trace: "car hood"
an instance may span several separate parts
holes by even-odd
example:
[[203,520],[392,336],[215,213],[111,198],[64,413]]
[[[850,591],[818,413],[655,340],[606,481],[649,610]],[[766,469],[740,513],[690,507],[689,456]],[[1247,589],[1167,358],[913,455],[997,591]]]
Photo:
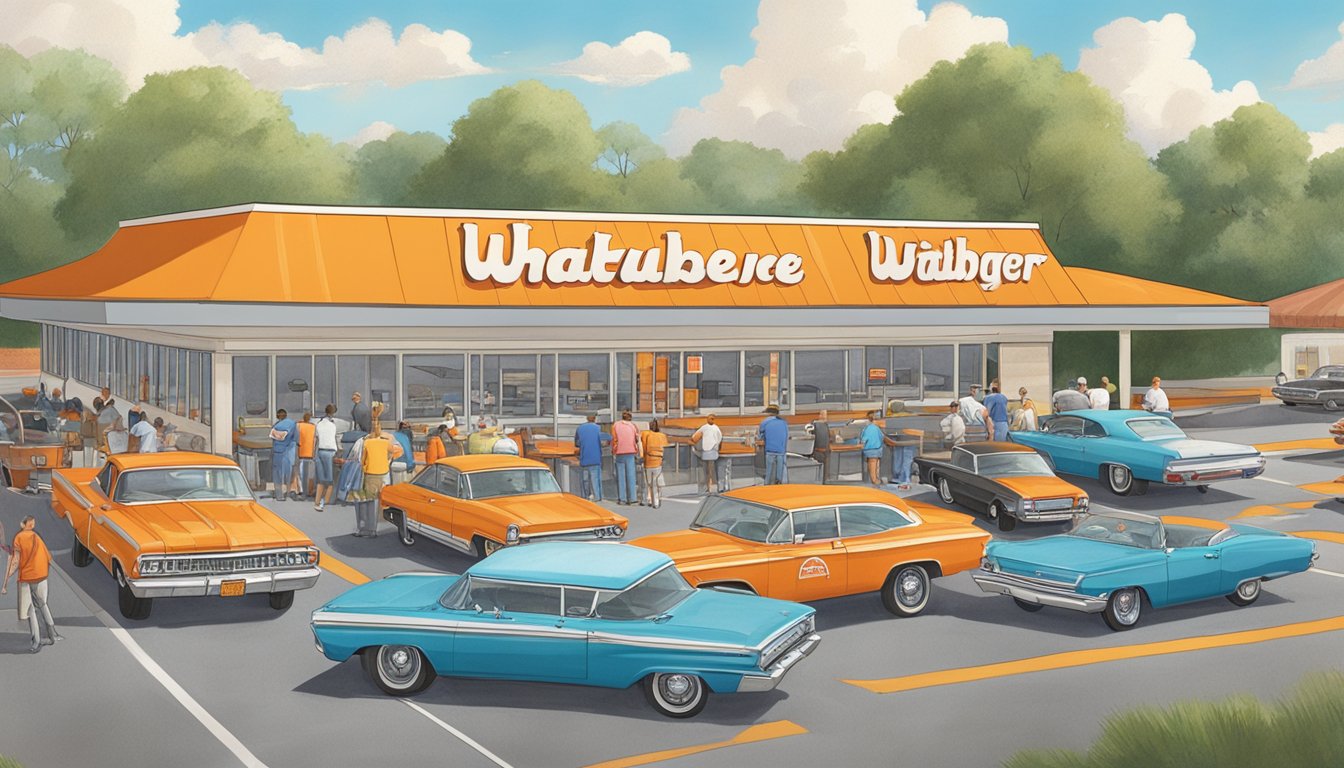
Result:
[[1161,446],[1175,452],[1180,459],[1191,459],[1255,455],[1259,452],[1251,446],[1217,441],[1202,440],[1186,438],[1176,438],[1158,442]]
[[[123,506],[122,510],[127,517],[137,523],[162,544],[164,552],[213,552],[289,546],[307,546],[312,544],[310,538],[259,503],[249,500],[213,500],[209,501],[179,501]],[[153,546],[142,546],[143,551],[153,551]]]
[[386,578],[354,587],[327,603],[316,612],[354,612],[377,613],[388,611],[426,610],[432,609],[447,590],[460,577],[455,574],[418,574],[395,574]]
[[479,502],[493,506],[512,518],[524,527],[524,532],[531,532],[591,526],[618,525],[625,527],[628,523],[627,519],[587,500],[571,494],[559,493],[546,493],[488,499]]
[[614,634],[655,637],[747,647],[756,647],[796,621],[816,611],[812,608],[796,603],[751,595],[710,589],[696,589],[691,595],[668,611],[664,620],[607,621],[600,631]]
[[1052,475],[1042,476],[1020,476],[997,478],[997,482],[1023,498],[1032,499],[1038,498],[1075,497],[1086,495],[1083,491],[1076,486]]
[[1101,573],[1165,557],[1163,552],[1070,536],[1061,535],[1023,542],[990,542],[986,557],[997,562],[1002,571],[1024,576],[1073,583],[1081,576]]
[[1304,379],[1300,380],[1290,381],[1276,387],[1312,390],[1316,391],[1333,390],[1344,390],[1344,381],[1328,379]]
[[629,543],[662,552],[671,557],[678,566],[742,554],[751,544],[727,535],[721,532],[708,529],[696,529],[675,531],[642,537]]

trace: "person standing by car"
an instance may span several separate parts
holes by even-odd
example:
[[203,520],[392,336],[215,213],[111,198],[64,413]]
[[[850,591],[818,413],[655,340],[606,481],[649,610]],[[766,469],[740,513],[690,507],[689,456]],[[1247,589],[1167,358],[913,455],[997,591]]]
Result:
[[1020,408],[1017,412],[1013,427],[1016,431],[1037,431],[1037,418],[1036,405],[1032,399],[1028,397],[1028,390],[1025,386],[1019,389]]
[[435,434],[426,441],[425,460],[427,465],[431,465],[440,459],[447,457],[448,453],[447,445],[450,438],[448,425],[440,423]]
[[[19,589],[18,617],[20,621],[28,620],[31,638],[30,652],[37,653],[43,645],[51,645],[63,638],[57,630],[48,605],[48,575],[52,558],[45,543],[35,530],[35,519],[31,514],[21,520],[21,531],[14,537],[3,584],[0,584],[0,594],[6,594],[9,580],[17,570]],[[47,637],[43,640],[38,619],[45,623]]]
[[322,512],[334,493],[334,459],[338,448],[336,424],[334,418],[336,407],[333,403],[325,407],[323,416],[315,426],[315,511]]
[[877,424],[877,420],[881,415],[880,411],[874,411],[869,414],[869,421],[860,434],[863,455],[867,465],[870,482],[875,486],[881,485],[880,466],[884,451],[884,446],[895,446],[896,442],[886,436]]
[[1007,439],[1009,423],[1008,406],[1008,400],[999,390],[999,385],[995,382],[991,387],[991,394],[985,398],[984,405],[989,417],[989,423],[992,429],[991,434],[991,439],[1001,442]]
[[643,504],[646,496],[650,507],[659,508],[661,504],[661,489],[664,484],[663,473],[663,455],[668,442],[667,436],[661,432],[658,421],[654,418],[649,425],[649,429],[641,433],[641,454],[643,461],[646,492],[639,503]]
[[595,422],[597,414],[589,413],[585,422],[575,430],[574,443],[577,449],[582,481],[582,494],[585,498],[599,502],[603,500],[602,491],[601,466],[602,462],[602,444],[608,437]]
[[378,501],[381,490],[387,483],[392,462],[401,455],[402,448],[397,441],[382,431],[379,421],[382,411],[382,403],[375,403],[371,411],[371,433],[365,437],[361,459],[363,474],[363,500],[356,504],[357,522],[356,536],[377,537],[377,526]]
[[965,442],[966,426],[960,415],[960,402],[953,400],[949,405],[949,413],[939,422],[943,433],[945,446],[949,449]]
[[636,484],[636,458],[639,452],[639,430],[632,420],[632,414],[628,411],[623,411],[621,419],[612,426],[614,467],[617,481],[618,503],[631,506],[636,503],[638,496]]
[[787,421],[779,415],[779,406],[772,404],[766,408],[767,418],[763,420],[758,429],[758,435],[764,443],[765,484],[787,484],[787,448],[789,429]]
[[137,440],[137,453],[153,453],[159,451],[159,432],[147,418],[140,418],[129,432],[129,436]]
[[706,423],[700,426],[691,438],[691,443],[698,446],[706,474],[706,489],[709,494],[717,494],[719,482],[718,474],[719,450],[723,439],[721,430],[715,423],[715,416],[712,412],[705,415]]
[[977,397],[981,387],[977,384],[971,384],[968,395],[960,399],[960,414],[966,426],[986,425],[987,410]]
[[370,407],[362,403],[362,396],[360,392],[353,392],[351,399],[352,403],[351,414],[351,418],[355,428],[366,433],[371,432],[371,412]]
[[314,479],[315,470],[316,426],[311,420],[311,412],[306,411],[302,414],[300,422],[296,425],[297,435],[295,477],[295,484],[300,498],[306,498],[310,482]]
[[1143,400],[1143,409],[1153,413],[1170,417],[1171,413],[1168,397],[1161,387],[1161,377],[1154,376],[1151,381],[1151,387],[1145,394]]
[[1102,386],[1089,389],[1085,392],[1089,401],[1090,409],[1099,410],[1108,410],[1110,406],[1110,392],[1105,388],[1106,381],[1106,377],[1102,377]]
[[391,468],[392,476],[392,482],[404,482],[415,469],[415,462],[413,452],[413,434],[409,422],[400,421],[397,426],[397,430],[391,436],[398,444],[401,450],[398,458],[392,462]]
[[276,422],[272,427],[269,434],[272,441],[272,465],[273,497],[277,501],[284,500],[291,480],[297,439],[296,423],[289,418],[285,409],[279,409],[276,413]]
[[818,411],[817,418],[810,424],[814,442],[812,458],[820,463],[822,467],[822,474],[821,483],[825,483],[827,478],[832,439],[827,410]]

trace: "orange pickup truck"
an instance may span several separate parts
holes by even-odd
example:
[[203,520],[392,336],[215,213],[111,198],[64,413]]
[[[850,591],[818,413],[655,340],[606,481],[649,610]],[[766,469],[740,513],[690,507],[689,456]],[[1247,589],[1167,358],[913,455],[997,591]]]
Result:
[[112,575],[118,584],[120,612],[128,619],[147,619],[155,597],[207,596],[233,597],[266,592],[272,609],[283,610],[292,605],[295,590],[313,587],[319,577],[319,551],[307,536],[256,501],[240,468],[229,459],[201,453],[164,452],[112,455],[101,468],[60,469],[53,472],[52,510],[71,524],[75,537],[71,553],[73,564],[82,568],[97,559]]

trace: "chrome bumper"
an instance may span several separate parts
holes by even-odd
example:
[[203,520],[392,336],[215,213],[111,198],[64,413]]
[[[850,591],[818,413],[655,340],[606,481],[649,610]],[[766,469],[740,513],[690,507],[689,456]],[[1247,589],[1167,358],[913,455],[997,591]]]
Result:
[[311,588],[316,584],[320,571],[318,567],[300,569],[253,572],[224,575],[178,576],[152,577],[128,580],[131,591],[138,598],[205,596],[218,596],[223,582],[245,581],[245,594],[280,592]]
[[520,543],[530,543],[550,541],[585,541],[618,540],[625,536],[626,530],[616,525],[548,532],[530,533],[523,533],[519,535]]
[[776,687],[790,668],[814,651],[819,644],[821,639],[819,634],[814,633],[808,636],[800,643],[774,663],[761,675],[744,675],[737,689],[737,693],[752,692],[762,692],[772,690]]
[[1031,580],[1003,573],[996,573],[982,570],[972,573],[972,578],[984,592],[1009,596],[1030,603],[1091,613],[1101,612],[1106,607],[1107,599],[1084,595],[1066,587],[1053,587]]
[[1256,477],[1265,471],[1266,462],[1262,455],[1251,459],[1215,460],[1202,463],[1180,464],[1169,465],[1163,470],[1162,484],[1173,486],[1206,485],[1218,481]]
[[1018,512],[1014,515],[1018,520],[1026,522],[1039,522],[1071,520],[1082,515],[1086,514],[1086,508],[1072,508],[1063,510],[1053,510],[1045,512],[1030,511],[1024,512]]

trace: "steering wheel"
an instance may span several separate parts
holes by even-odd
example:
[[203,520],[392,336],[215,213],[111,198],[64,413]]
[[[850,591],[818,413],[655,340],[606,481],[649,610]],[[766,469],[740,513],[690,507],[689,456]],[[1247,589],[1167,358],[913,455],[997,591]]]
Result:
[[1107,538],[1110,533],[1109,529],[1102,525],[1093,524],[1084,527],[1078,531],[1080,535],[1092,538]]

